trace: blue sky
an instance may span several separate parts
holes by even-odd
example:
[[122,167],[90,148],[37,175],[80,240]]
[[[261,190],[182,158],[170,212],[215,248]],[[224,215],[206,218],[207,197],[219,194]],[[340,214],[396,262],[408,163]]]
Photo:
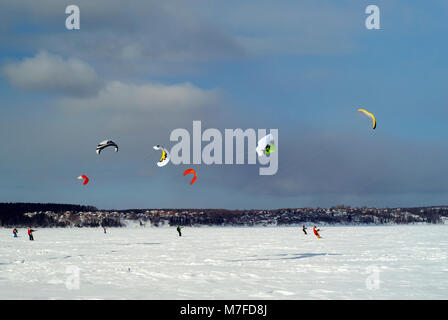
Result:
[[[273,208],[339,205],[386,207],[447,204],[447,110],[448,104],[446,42],[448,5],[445,1],[416,2],[404,1],[204,1],[133,1],[123,7],[121,1],[33,1],[17,0],[0,3],[0,129],[3,145],[0,161],[0,202],[27,201],[89,204],[102,208]],[[174,165],[158,168],[155,164],[160,156],[151,147],[156,144],[173,145],[168,139],[172,129],[185,128],[191,132],[192,120],[201,120],[204,128],[271,128],[279,130],[279,170],[275,176],[258,176],[258,165]],[[81,30],[65,30],[65,6],[77,4],[81,12]],[[372,3],[380,8],[381,30],[366,30],[364,9]],[[120,153],[106,152],[99,157],[95,152],[96,143],[111,138],[120,145]],[[371,130],[369,120],[356,112],[360,106],[375,114],[378,123],[376,131]],[[182,172],[191,166],[198,171],[198,181],[191,187]],[[84,188],[75,177],[87,174],[92,181]]]

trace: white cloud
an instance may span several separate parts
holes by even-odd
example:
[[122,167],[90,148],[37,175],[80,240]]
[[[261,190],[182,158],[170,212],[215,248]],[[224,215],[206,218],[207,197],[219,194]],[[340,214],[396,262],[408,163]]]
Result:
[[44,51],[40,51],[35,57],[29,58],[24,58],[21,62],[11,63],[6,65],[3,70],[10,83],[14,86],[26,90],[48,92],[56,93],[75,96],[83,96],[95,94],[103,86],[103,82],[92,67],[80,60],[75,58],[70,58],[66,60],[59,56],[50,54]]
[[183,111],[191,109],[197,109],[215,106],[219,99],[219,92],[217,89],[209,90],[204,90],[195,86],[188,82],[174,85],[168,85],[155,83],[135,84],[129,84],[118,81],[110,81],[99,92],[95,97],[80,97],[66,98],[62,99],[61,104],[66,108],[77,110],[95,110],[137,112],[158,111]]
[[[58,0],[43,0],[38,3],[24,0],[11,1],[5,10],[0,10],[0,51],[28,52],[43,49],[62,56],[75,56],[107,73],[115,76],[132,75],[145,73],[153,75],[182,75],[198,71],[204,63],[240,58],[244,56],[244,50],[232,36],[198,11],[191,7],[190,2],[179,0],[168,1],[148,0],[130,0],[125,4],[120,0],[78,0],[76,4],[81,8],[81,30],[74,32],[65,29],[65,4]],[[32,26],[33,32],[14,32],[23,26]]]

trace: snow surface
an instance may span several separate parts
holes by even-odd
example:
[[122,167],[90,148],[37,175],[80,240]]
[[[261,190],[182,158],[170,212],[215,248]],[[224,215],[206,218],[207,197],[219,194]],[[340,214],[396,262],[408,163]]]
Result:
[[[13,238],[12,229],[0,229],[0,299],[258,299],[448,299],[448,225],[408,225],[403,226],[322,227],[322,239],[315,238],[310,227],[307,237],[300,228],[284,227],[267,228],[259,227],[185,227],[181,238],[174,228],[111,228],[106,235],[101,228],[68,228],[38,229],[35,233],[35,242],[29,241],[25,229],[19,229],[19,238]],[[79,278],[79,289],[75,286]]]

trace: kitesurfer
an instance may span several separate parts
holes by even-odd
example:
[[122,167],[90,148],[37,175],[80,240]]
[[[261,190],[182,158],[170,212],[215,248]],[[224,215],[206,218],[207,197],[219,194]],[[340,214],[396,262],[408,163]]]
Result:
[[18,236],[17,233],[18,235],[18,230],[15,228],[14,227],[13,232],[14,237],[18,237]]
[[313,231],[317,238],[321,238],[318,232],[321,230],[315,227],[317,226],[314,226],[313,229]]
[[30,228],[28,228],[28,230],[29,240],[33,241],[34,239],[33,235],[33,231],[36,231]]
[[179,236],[183,235],[181,234],[181,230],[183,227],[182,226],[178,226],[177,229],[178,234],[179,232]]
[[307,234],[306,229],[307,229],[304,224],[302,227],[302,231],[303,231],[306,236]]

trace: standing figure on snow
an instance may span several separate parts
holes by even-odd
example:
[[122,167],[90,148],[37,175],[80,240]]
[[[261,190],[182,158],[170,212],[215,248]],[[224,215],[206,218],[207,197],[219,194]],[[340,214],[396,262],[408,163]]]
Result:
[[181,229],[184,227],[178,226],[177,229],[178,234],[179,232],[179,236],[183,235],[181,233]]
[[18,237],[18,236],[17,233],[18,235],[18,230],[15,228],[14,227],[13,232],[14,237]]
[[318,232],[319,231],[321,230],[315,227],[317,226],[314,226],[313,229],[313,231],[317,238],[321,238]]
[[106,231],[106,227],[103,227],[104,233],[104,234],[108,233]]
[[302,231],[303,231],[306,236],[307,234],[306,229],[307,229],[304,224],[302,227]]
[[34,230],[30,228],[28,228],[28,230],[29,240],[33,241],[34,240],[33,233],[35,230]]

